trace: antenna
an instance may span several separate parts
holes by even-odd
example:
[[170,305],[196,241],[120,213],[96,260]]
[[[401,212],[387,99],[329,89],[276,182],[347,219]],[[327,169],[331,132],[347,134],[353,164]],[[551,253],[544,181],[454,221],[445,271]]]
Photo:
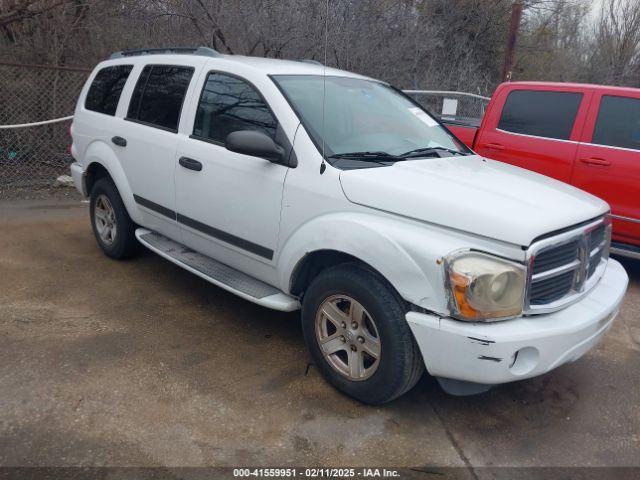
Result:
[[324,60],[323,65],[323,93],[322,116],[322,162],[320,168],[320,174],[322,175],[326,169],[325,154],[325,121],[326,99],[326,68],[327,60],[328,38],[328,27],[329,5],[329,0],[326,0],[325,30]]

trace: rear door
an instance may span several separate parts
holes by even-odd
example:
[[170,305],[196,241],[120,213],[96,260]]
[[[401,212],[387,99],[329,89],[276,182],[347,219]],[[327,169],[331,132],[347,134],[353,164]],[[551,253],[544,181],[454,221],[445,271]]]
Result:
[[552,177],[565,182],[570,181],[580,131],[589,104],[590,92],[585,92],[578,89],[561,87],[552,91],[538,86],[524,86],[516,88],[509,87],[499,90],[492,100],[497,105],[503,105],[502,109],[496,108],[489,111],[476,141],[475,151],[482,156],[508,163]]
[[183,103],[187,93],[194,70],[193,66],[179,65],[152,64],[144,66],[139,76],[131,97],[126,116],[114,134],[122,145],[114,147],[119,151],[120,159],[143,219],[142,225],[175,239],[180,239],[180,232],[175,220],[174,161],[178,143],[178,127]]
[[638,92],[621,94],[601,92],[595,92],[588,121],[583,136],[584,142],[579,145],[572,184],[605,200],[611,205],[614,222],[613,227],[614,240],[625,243],[640,245],[640,91]]

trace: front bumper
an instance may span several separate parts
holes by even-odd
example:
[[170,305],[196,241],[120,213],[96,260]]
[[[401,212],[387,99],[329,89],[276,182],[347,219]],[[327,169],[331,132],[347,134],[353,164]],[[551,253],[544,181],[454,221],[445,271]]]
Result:
[[578,302],[559,311],[549,314],[530,316],[494,323],[470,323],[417,312],[409,312],[406,317],[421,351],[427,369],[432,376],[490,385],[509,382],[543,374],[565,363],[575,361],[596,344],[611,326],[618,312],[628,284],[628,277],[623,267],[617,261],[610,259],[605,273],[596,287]]

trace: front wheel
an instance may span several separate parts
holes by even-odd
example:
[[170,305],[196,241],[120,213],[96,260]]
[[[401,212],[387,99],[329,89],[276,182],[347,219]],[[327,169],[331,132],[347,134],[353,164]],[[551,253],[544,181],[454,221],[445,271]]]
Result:
[[423,360],[405,318],[405,309],[390,287],[375,273],[357,264],[344,264],[324,270],[314,280],[305,293],[302,308],[303,334],[314,361],[325,378],[339,390],[365,403],[378,404],[389,402],[411,389],[419,379],[424,369]]

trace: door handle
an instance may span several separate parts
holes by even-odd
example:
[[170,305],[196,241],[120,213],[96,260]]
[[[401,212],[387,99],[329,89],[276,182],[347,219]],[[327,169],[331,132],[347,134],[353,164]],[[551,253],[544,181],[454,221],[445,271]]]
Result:
[[122,147],[126,147],[127,143],[127,140],[124,138],[119,136],[115,136],[110,140],[116,145]]
[[608,160],[598,157],[591,157],[587,158],[581,158],[580,161],[585,164],[589,165],[600,166],[610,166],[611,162]]
[[197,171],[201,171],[203,167],[202,163],[196,160],[186,157],[181,157],[179,160],[179,164],[183,167],[192,170]]
[[499,150],[501,151],[505,149],[505,148],[502,144],[494,143],[488,143],[484,145],[486,146],[484,147],[495,150]]

